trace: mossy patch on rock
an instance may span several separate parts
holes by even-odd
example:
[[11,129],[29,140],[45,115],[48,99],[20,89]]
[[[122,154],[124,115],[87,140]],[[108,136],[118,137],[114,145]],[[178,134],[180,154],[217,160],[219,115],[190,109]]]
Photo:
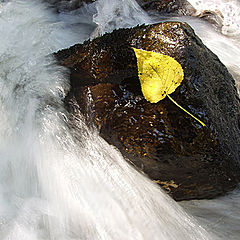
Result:
[[[162,186],[177,200],[190,199],[211,198],[231,190],[236,186],[239,176],[240,137],[239,124],[240,109],[239,100],[232,76],[228,72],[226,68],[219,60],[201,41],[187,24],[176,22],[166,22],[147,26],[140,26],[130,29],[120,29],[83,44],[79,44],[55,54],[60,63],[70,69],[71,90],[65,101],[67,109],[71,110],[71,99],[75,98],[86,118],[97,126],[102,137],[111,144],[115,145],[132,164]],[[202,127],[199,123],[176,106],[168,99],[164,99],[156,104],[152,104],[146,101],[142,94],[137,69],[137,61],[132,47],[161,53],[172,57],[180,63],[184,71],[184,79],[182,83],[171,96],[183,107],[205,123],[208,127]],[[92,97],[89,103],[89,93]],[[162,184],[160,183],[175,183],[173,184]]]

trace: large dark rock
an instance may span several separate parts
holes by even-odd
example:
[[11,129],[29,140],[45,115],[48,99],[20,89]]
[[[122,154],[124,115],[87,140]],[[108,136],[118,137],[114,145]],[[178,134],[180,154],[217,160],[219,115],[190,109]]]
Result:
[[[60,63],[70,69],[71,90],[65,101],[68,109],[73,112],[72,100],[75,98],[88,122],[92,122],[97,126],[102,137],[115,146],[130,160],[132,164],[145,173],[153,180],[162,186],[177,200],[190,199],[211,198],[233,189],[237,184],[239,176],[239,146],[240,141],[239,120],[240,107],[239,100],[233,79],[223,64],[219,60],[201,41],[187,24],[175,22],[166,22],[153,25],[136,27],[132,29],[121,29],[80,45],[76,45],[66,50],[58,52],[56,56]],[[208,127],[203,127],[196,121],[166,98],[156,104],[152,104],[146,101],[141,92],[139,80],[137,74],[137,60],[131,47],[140,48],[168,55],[176,59],[183,67],[185,76],[182,83],[171,96],[182,106],[204,122]]]

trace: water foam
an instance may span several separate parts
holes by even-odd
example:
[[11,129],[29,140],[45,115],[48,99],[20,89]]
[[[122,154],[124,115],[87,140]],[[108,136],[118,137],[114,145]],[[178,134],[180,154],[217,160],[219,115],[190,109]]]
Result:
[[93,17],[93,21],[98,25],[97,33],[100,35],[104,34],[104,33],[113,31],[115,29],[122,28],[126,28],[135,26],[139,24],[146,24],[151,23],[151,19],[141,8],[136,2],[132,0],[99,0],[94,3],[96,10],[96,12]]
[[217,21],[218,21],[221,28],[221,32],[225,35],[232,36],[236,36],[240,35],[240,2],[237,0],[187,0],[196,10],[195,16],[202,16],[206,13],[211,13],[215,15],[217,17]]

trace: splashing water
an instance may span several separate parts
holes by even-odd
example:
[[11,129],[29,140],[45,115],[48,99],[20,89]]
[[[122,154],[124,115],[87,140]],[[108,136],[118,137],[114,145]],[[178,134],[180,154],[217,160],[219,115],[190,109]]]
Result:
[[98,34],[102,35],[104,33],[113,31],[114,29],[130,27],[135,26],[139,24],[146,24],[151,23],[151,19],[140,7],[135,1],[131,0],[114,0],[116,1],[108,0],[99,0],[95,2],[95,6],[97,11],[92,20],[98,25]]
[[64,24],[45,8],[43,4],[35,0],[13,0],[8,2],[2,2],[0,10],[0,34],[1,38],[0,49],[0,110],[1,114],[0,135],[0,240],[30,240],[55,239],[59,240],[82,239],[145,239],[173,239],[188,240],[211,239],[208,234],[172,200],[146,178],[129,166],[116,149],[110,146],[94,132],[89,131],[82,121],[80,114],[78,119],[80,127],[76,133],[68,123],[68,116],[63,107],[62,101],[69,87],[67,80],[67,70],[57,66],[49,54],[78,40],[75,32],[72,39],[69,31],[64,28]]
[[233,36],[240,35],[240,2],[237,0],[186,0],[196,9],[195,16],[202,16],[206,13],[210,13],[216,16],[217,20],[217,21],[221,27],[221,32],[225,35],[229,35]]

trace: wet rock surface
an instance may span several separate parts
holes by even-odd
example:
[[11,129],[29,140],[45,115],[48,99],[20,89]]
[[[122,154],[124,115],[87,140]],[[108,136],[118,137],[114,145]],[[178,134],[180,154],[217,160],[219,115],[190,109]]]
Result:
[[168,14],[187,15],[192,15],[195,11],[195,9],[185,0],[142,0],[138,0],[139,5],[145,10],[148,11],[153,11],[151,10],[157,11],[162,14]]
[[[158,24],[118,30],[83,44],[79,44],[55,54],[60,63],[70,69],[71,90],[65,100],[66,108],[74,115],[74,108],[71,104],[75,99],[88,122],[96,125],[102,137],[111,144],[115,145],[130,162],[138,169],[146,174],[154,181],[159,184],[177,200],[189,199],[212,198],[233,189],[238,181],[240,146],[239,116],[240,110],[239,100],[233,79],[225,67],[213,53],[203,45],[201,41],[187,24],[175,22],[166,22]],[[208,127],[203,127],[191,117],[176,106],[167,98],[155,104],[148,103],[143,97],[137,73],[137,60],[131,47],[157,52],[168,55],[174,58],[182,65],[185,76],[182,83],[171,96],[176,101],[183,107],[205,123]]]
[[[139,5],[146,11],[150,13],[155,13],[154,15],[162,16],[164,18],[168,18],[172,16],[188,16],[197,17],[205,20],[214,25],[216,29],[220,31],[223,26],[223,21],[228,17],[226,16],[224,17],[223,13],[219,10],[214,10],[214,6],[211,11],[211,6],[210,8],[202,9],[199,12],[199,9],[195,9],[187,0],[138,0]],[[229,27],[231,29],[229,24],[227,28]]]

